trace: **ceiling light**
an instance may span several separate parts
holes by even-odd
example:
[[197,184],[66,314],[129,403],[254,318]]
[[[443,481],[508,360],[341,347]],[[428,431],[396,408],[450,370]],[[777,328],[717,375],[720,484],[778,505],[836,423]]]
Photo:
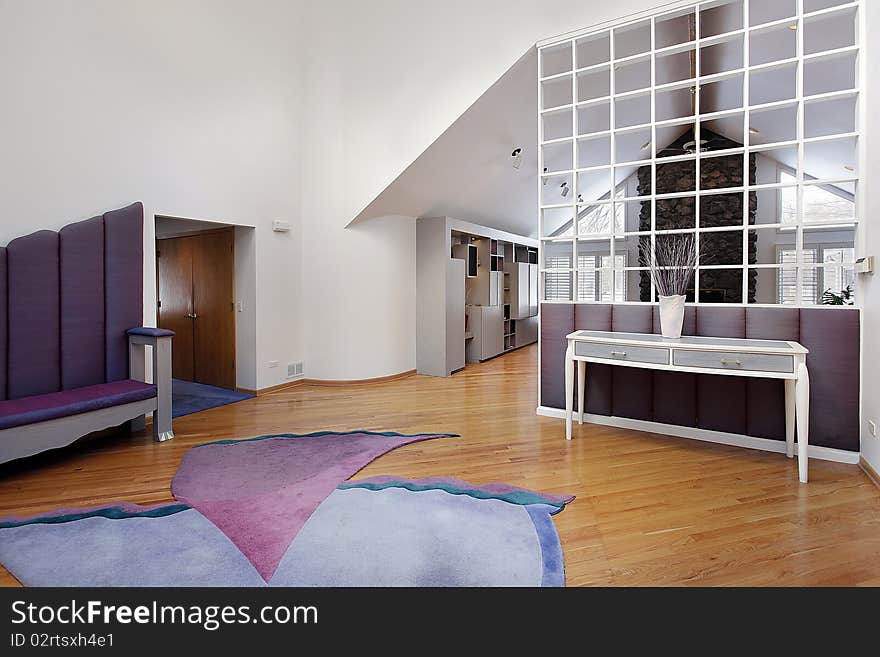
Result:
[[522,149],[518,147],[513,150],[511,154],[512,160],[512,165],[514,169],[519,169],[522,163],[523,156],[522,155]]
[[854,166],[846,165],[845,164],[844,169],[849,172],[854,172],[855,170]]
[[755,135],[760,134],[760,130],[757,129],[752,127],[749,127],[749,133],[753,135]]
[[567,182],[563,182],[560,186],[561,190],[561,193],[560,191],[562,197],[567,197],[567,194],[568,196],[570,190],[567,184]]
[[651,142],[650,140],[646,142],[639,148],[642,150],[648,150],[651,144]]
[[579,194],[577,198],[579,204],[584,202],[583,199],[582,195]]
[[543,170],[543,174],[545,174],[545,176],[543,176],[542,183],[545,187],[546,186],[548,182],[548,177],[547,179],[546,175],[548,172],[548,168],[544,166]]
[[797,24],[793,24],[788,26],[788,29],[793,30],[793,31],[798,29],[798,28]]

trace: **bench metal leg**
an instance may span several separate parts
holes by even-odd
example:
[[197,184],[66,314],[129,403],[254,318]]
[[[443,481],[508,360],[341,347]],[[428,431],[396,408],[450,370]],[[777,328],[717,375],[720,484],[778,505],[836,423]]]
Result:
[[173,439],[172,418],[172,405],[171,394],[172,390],[171,371],[172,366],[171,353],[171,338],[158,338],[153,348],[153,378],[158,390],[158,407],[153,416],[153,438],[157,441],[164,441]]

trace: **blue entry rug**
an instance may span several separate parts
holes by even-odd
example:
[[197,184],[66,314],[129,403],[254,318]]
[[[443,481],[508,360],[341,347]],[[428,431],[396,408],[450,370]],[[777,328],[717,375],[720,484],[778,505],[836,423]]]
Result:
[[252,398],[254,395],[209,385],[181,380],[172,379],[172,417],[176,418],[212,408],[221,406]]

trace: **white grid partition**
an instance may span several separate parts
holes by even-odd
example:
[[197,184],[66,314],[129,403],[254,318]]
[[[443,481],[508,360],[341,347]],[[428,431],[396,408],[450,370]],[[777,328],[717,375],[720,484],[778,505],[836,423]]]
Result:
[[[859,223],[860,27],[859,3],[834,0],[712,0],[540,44],[538,73],[539,211],[541,300],[564,303],[600,301],[643,303],[656,298],[645,271],[640,251],[673,234],[692,234],[697,242],[699,259],[692,293],[696,302],[741,305],[822,303],[824,289],[815,281],[850,285]],[[737,211],[717,213],[720,202]]]

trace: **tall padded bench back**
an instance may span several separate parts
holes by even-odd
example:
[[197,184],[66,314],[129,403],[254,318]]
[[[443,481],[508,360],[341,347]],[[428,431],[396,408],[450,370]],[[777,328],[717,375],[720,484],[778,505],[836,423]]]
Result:
[[124,208],[104,213],[104,264],[105,346],[105,375],[108,382],[124,379],[129,377],[127,329],[143,325],[143,206],[139,201]]
[[11,241],[7,246],[7,319],[8,329],[7,398],[12,399],[60,391],[59,256],[59,234],[51,231],[40,231]]
[[0,399],[14,399],[125,379],[129,376],[127,330],[143,324],[143,205],[139,201],[127,207],[66,226],[58,233],[46,230],[15,239],[4,248],[0,247]]
[[67,390],[105,382],[104,255],[104,218],[99,216],[88,220],[68,225],[60,231],[61,338],[61,359],[62,389]]
[[7,400],[7,253],[5,247],[0,247],[0,400]]

